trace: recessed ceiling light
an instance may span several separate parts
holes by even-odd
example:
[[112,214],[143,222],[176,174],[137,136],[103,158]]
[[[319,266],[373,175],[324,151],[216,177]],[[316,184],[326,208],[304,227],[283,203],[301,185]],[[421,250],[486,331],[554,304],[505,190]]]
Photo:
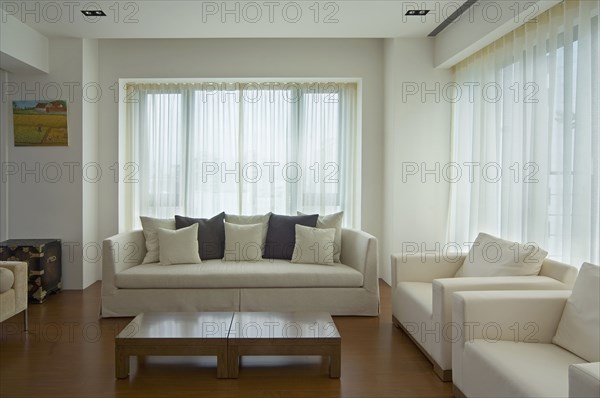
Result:
[[405,15],[408,16],[422,16],[426,15],[431,11],[429,10],[421,10],[411,9],[413,10],[408,10]]
[[81,10],[81,11],[83,15],[88,17],[101,16],[106,16],[106,14],[101,10]]

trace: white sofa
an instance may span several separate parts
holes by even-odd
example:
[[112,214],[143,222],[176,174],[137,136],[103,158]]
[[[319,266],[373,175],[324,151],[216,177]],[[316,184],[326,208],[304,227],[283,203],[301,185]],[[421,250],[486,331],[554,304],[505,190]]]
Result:
[[538,276],[515,276],[467,277],[455,278],[454,275],[464,262],[466,255],[448,256],[440,256],[433,253],[418,253],[392,255],[392,303],[393,323],[407,333],[433,364],[435,373],[444,381],[452,380],[452,294],[459,291],[490,290],[556,290],[571,289],[577,275],[577,269],[569,265],[548,259],[544,260]]
[[452,345],[454,396],[459,397],[600,397],[600,362],[592,363],[552,342],[571,291],[491,291],[485,292],[459,292],[454,294],[453,321],[460,331]]
[[118,234],[103,241],[103,260],[101,317],[134,316],[145,311],[325,311],[335,315],[354,315],[375,316],[379,314],[378,260],[377,240],[373,236],[358,230],[342,229],[341,263],[326,265],[290,263],[290,261],[265,259],[257,262],[240,262],[217,260],[204,261],[200,264],[182,264],[163,266],[157,263],[141,264],[146,252],[144,233],[140,230]]

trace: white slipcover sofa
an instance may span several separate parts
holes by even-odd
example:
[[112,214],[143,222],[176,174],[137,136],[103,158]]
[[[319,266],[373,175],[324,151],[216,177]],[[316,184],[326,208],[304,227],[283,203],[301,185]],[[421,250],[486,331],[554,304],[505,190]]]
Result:
[[594,397],[600,396],[600,277],[598,266],[589,265],[584,271],[583,267],[572,293],[568,291],[510,291],[458,292],[453,295],[453,321],[456,325],[452,351],[454,394],[458,397]]
[[442,256],[432,253],[392,254],[392,303],[393,323],[407,333],[432,363],[436,374],[444,381],[452,381],[452,335],[454,327],[452,320],[452,293],[460,291],[505,290],[563,290],[572,289],[578,270],[572,266],[548,259],[544,259],[538,276],[455,277],[455,274],[465,261],[466,255]]
[[256,262],[240,261],[206,260],[199,264],[178,264],[165,266],[158,263],[142,264],[146,251],[144,233],[140,230],[122,233],[103,240],[103,261],[101,307],[101,317],[112,317],[134,316],[145,311],[326,311],[333,315],[353,315],[374,316],[379,315],[378,251],[376,238],[364,232],[351,229],[342,229],[341,262],[327,265],[292,263],[286,260],[264,259]]

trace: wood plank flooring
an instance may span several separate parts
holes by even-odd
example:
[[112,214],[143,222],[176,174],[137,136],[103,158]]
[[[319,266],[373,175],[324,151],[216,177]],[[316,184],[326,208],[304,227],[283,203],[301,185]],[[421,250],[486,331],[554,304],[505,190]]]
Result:
[[22,313],[0,324],[0,397],[212,397],[286,397],[357,397],[452,397],[452,383],[442,383],[435,375],[430,363],[404,333],[392,325],[391,314],[390,287],[381,281],[381,313],[379,317],[333,317],[342,338],[341,379],[329,379],[328,374],[328,359],[319,357],[243,357],[238,379],[216,379],[216,357],[147,357],[131,360],[131,377],[123,380],[115,380],[114,337],[132,318],[98,319],[100,296],[100,281],[82,291],[66,291],[49,297],[44,304],[29,304],[29,333],[22,332]]

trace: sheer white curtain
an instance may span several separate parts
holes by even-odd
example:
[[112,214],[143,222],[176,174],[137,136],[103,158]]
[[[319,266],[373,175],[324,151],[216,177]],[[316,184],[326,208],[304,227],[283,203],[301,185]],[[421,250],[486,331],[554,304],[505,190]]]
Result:
[[357,227],[358,215],[357,207],[360,182],[356,83],[149,83],[128,85],[128,98],[135,98],[127,104],[128,161],[135,162],[139,168],[139,183],[125,188],[130,190],[124,215],[126,228],[139,227],[139,215],[171,217],[175,214],[203,217],[210,217],[222,211],[235,214],[261,214],[270,211],[282,214],[293,214],[297,211],[327,213],[345,210],[345,225]]
[[550,257],[578,266],[584,261],[600,262],[600,174],[598,27],[598,1],[574,1],[563,2],[462,62],[455,67],[455,78],[460,94],[453,108],[453,160],[463,172],[461,178],[452,178],[448,239],[454,243],[472,242],[479,231],[485,231],[512,240],[537,243],[549,251]]

